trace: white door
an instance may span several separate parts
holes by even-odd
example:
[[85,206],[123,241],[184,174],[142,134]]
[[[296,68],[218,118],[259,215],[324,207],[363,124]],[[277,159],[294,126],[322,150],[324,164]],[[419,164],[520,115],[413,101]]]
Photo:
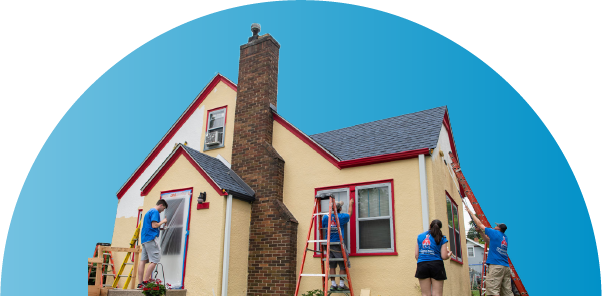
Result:
[[153,277],[161,280],[165,279],[165,283],[170,283],[172,288],[183,288],[183,283],[184,269],[187,249],[186,249],[188,237],[189,213],[190,205],[192,194],[192,189],[186,189],[188,190],[174,191],[161,194],[161,198],[167,202],[168,208],[161,213],[161,219],[167,218],[167,223],[163,225],[160,235],[161,256],[160,265],[157,266],[157,273],[153,272]]

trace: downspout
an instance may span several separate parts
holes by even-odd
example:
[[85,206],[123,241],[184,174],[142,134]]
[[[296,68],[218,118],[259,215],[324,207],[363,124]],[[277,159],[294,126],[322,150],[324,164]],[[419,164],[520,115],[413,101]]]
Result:
[[427,231],[429,228],[429,216],[428,199],[427,182],[426,169],[425,158],[424,154],[418,155],[419,163],[419,167],[420,187],[422,207],[422,222],[424,231]]
[[229,263],[230,243],[231,227],[232,205],[232,195],[228,195],[227,200],[226,213],[225,228],[224,239],[223,262],[223,267],[221,295],[223,296],[227,296],[228,292],[228,279]]

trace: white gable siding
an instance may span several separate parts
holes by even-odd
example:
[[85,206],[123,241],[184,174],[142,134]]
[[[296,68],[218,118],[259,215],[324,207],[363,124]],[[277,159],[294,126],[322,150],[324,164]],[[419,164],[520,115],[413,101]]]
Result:
[[201,139],[204,133],[203,127],[205,112],[205,107],[203,104],[200,108],[196,109],[192,115],[188,119],[165,146],[157,156],[121,198],[118,205],[116,218],[125,218],[136,217],[138,213],[138,208],[142,206],[144,201],[144,197],[140,196],[140,190],[145,183],[171,153],[175,144],[180,143],[188,142],[188,146],[197,150],[202,151],[201,144]]

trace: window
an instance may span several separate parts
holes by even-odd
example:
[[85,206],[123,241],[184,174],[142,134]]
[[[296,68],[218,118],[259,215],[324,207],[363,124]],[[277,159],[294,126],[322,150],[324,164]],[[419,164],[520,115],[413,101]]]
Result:
[[357,216],[356,226],[357,240],[357,252],[393,252],[393,228],[391,202],[390,183],[382,183],[356,187],[356,194],[357,198],[356,202]]
[[[341,211],[343,213],[348,213],[349,197],[349,188],[340,188],[342,189],[326,190],[318,191],[317,194],[324,193],[332,193],[335,198],[335,202],[345,201]],[[346,229],[344,235],[343,233],[344,239],[344,243],[348,251],[349,249],[349,243],[350,231],[349,227],[350,223],[343,229]],[[329,200],[322,200],[320,203],[321,212],[328,212]],[[319,239],[325,239],[327,235],[327,229],[322,229]],[[317,216],[317,222],[321,229],[322,216]],[[320,250],[320,246],[318,246],[318,250]]]
[[474,252],[474,247],[472,246],[468,246],[467,249],[468,253],[468,257],[475,257]]
[[[349,200],[354,198],[354,210],[350,221],[347,225],[344,237],[345,244],[349,251],[351,256],[390,255],[397,255],[395,247],[394,215],[394,201],[392,180],[383,180],[370,182],[341,185],[316,189],[316,194],[321,193],[333,193],[336,201],[345,201],[342,212],[348,212]],[[328,209],[328,201],[321,201],[321,208],[324,213]],[[325,234],[316,234],[316,237],[325,237]],[[314,256],[319,257],[318,252]],[[316,245],[317,250],[320,247]]]
[[224,147],[225,121],[226,123],[226,107],[219,107],[221,108],[213,109],[208,111],[207,121],[206,128],[207,126],[205,137],[204,150],[207,150]]
[[457,205],[446,192],[447,211],[449,232],[448,239],[450,243],[450,249],[452,252],[452,260],[462,263],[461,241],[459,223],[458,213],[458,209]]

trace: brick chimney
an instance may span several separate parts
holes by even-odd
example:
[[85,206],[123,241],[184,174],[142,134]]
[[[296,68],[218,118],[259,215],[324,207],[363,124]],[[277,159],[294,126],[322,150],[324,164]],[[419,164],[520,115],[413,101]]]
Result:
[[283,203],[284,160],[272,146],[273,117],[270,105],[277,106],[277,85],[279,50],[281,45],[269,34],[258,36],[260,29],[259,24],[252,24],[253,35],[246,44],[240,46],[240,55],[234,133],[233,137],[232,168],[256,193],[256,200],[252,206],[249,246],[247,295],[290,295],[294,293],[296,280],[296,259],[297,227],[298,223]]

